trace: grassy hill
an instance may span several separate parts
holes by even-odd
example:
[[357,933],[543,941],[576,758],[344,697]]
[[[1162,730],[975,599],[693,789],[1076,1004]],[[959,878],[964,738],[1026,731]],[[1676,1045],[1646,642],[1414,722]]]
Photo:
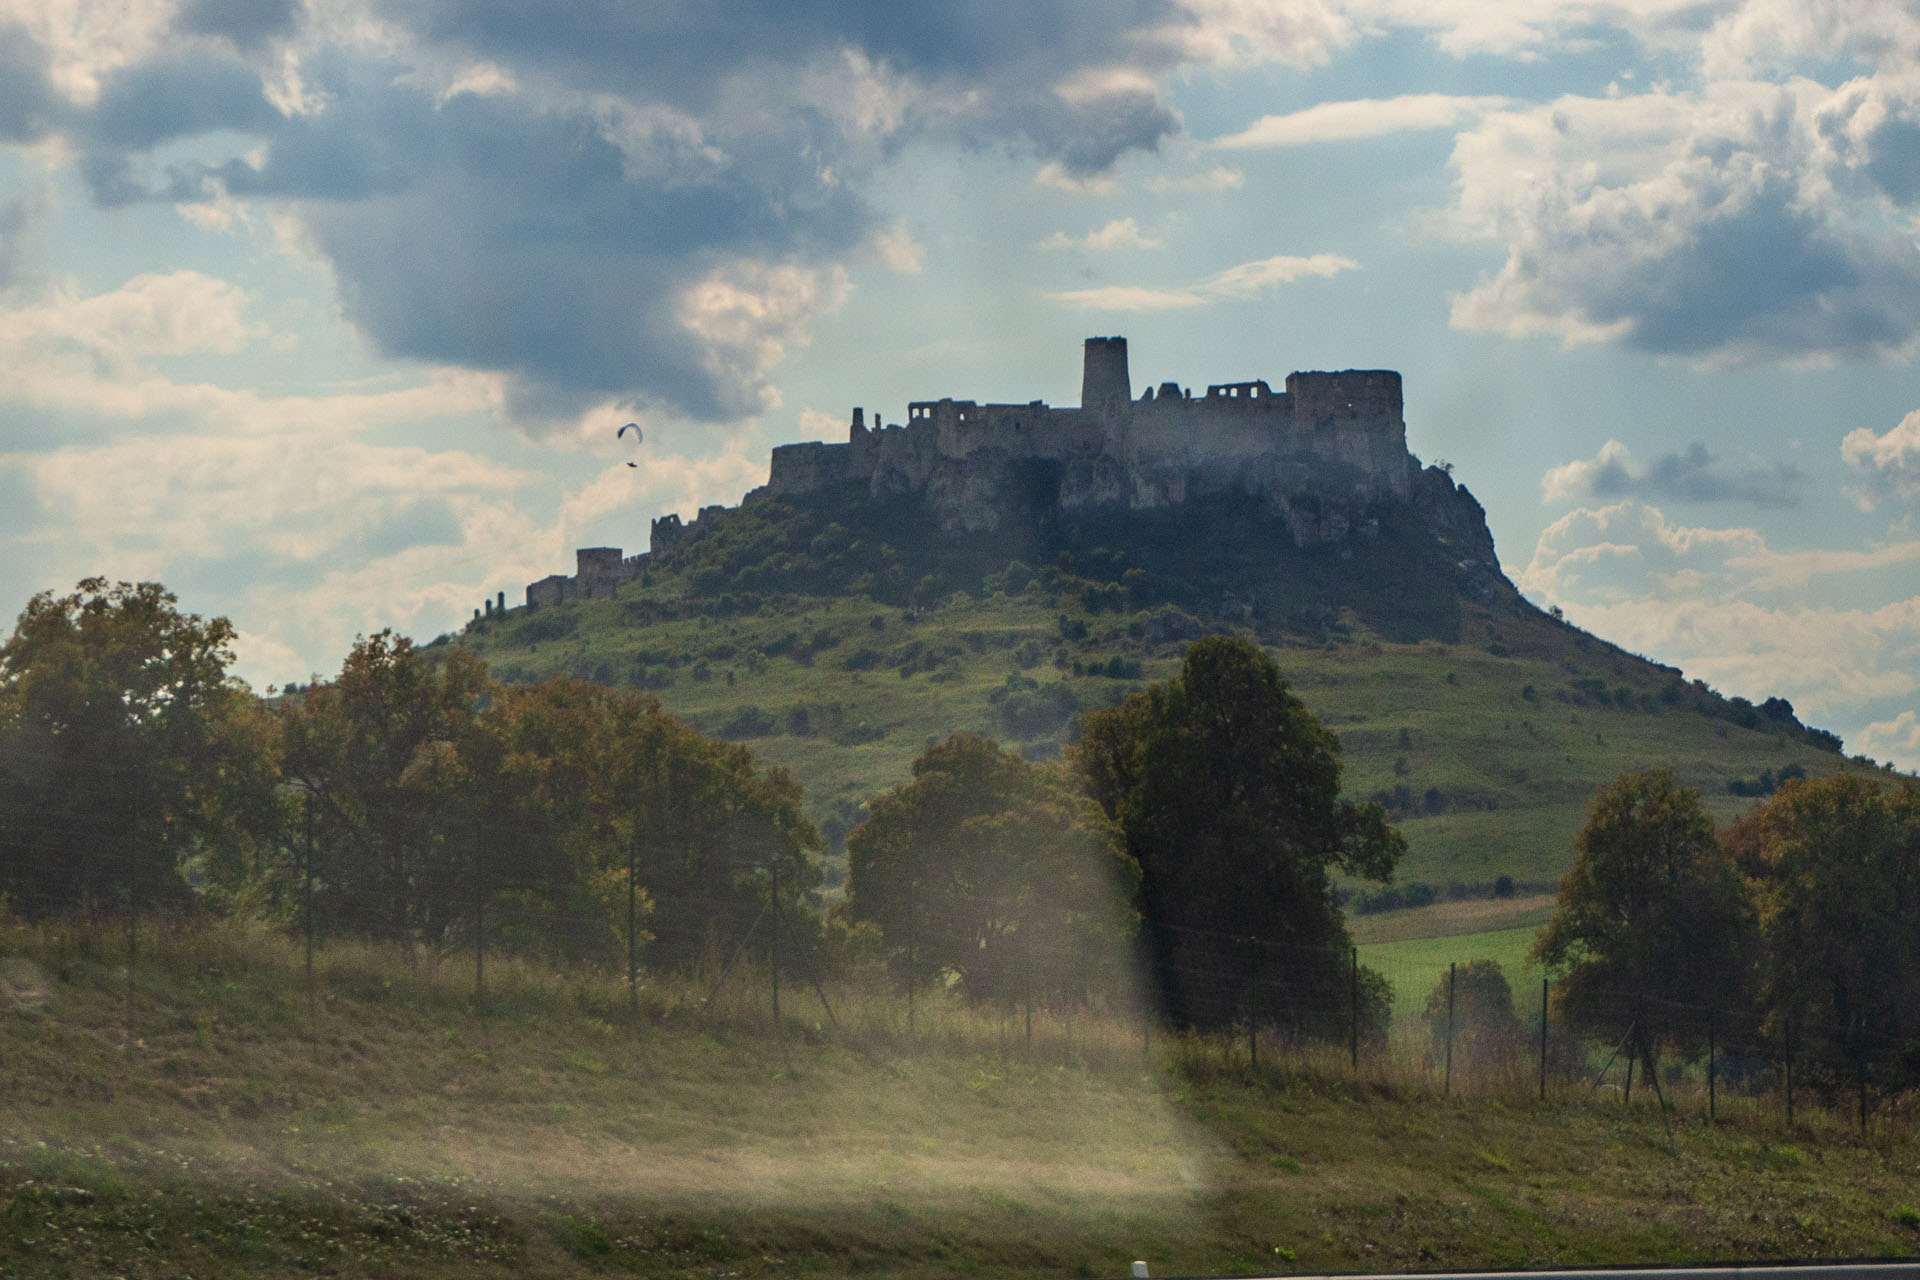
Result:
[[1591,789],[1624,768],[1673,765],[1723,820],[1753,803],[1728,789],[1794,768],[1815,776],[1848,766],[1831,739],[1785,715],[1722,696],[1536,610],[1495,574],[1462,583],[1448,547],[1420,528],[1404,527],[1353,549],[1302,552],[1244,508],[1209,511],[1190,529],[1159,519],[956,539],[916,525],[911,511],[759,502],[623,586],[620,597],[509,611],[442,640],[476,650],[507,680],[565,674],[652,690],[666,708],[708,732],[743,741],[802,781],[811,812],[837,844],[867,798],[907,777],[910,760],[931,742],[960,729],[1015,742],[1035,759],[1059,752],[1078,715],[1173,674],[1189,640],[1211,629],[1244,633],[1268,644],[1298,694],[1342,739],[1349,796],[1381,799],[1410,842],[1400,881],[1487,886],[1502,874],[1538,887],[1563,872]]
[[1804,1102],[1789,1132],[1773,1099],[1721,1097],[1721,1123],[1702,1120],[1703,1100],[1677,1085],[1665,1120],[1643,1089],[1631,1107],[1576,1080],[1535,1101],[1529,1085],[1488,1097],[1460,1079],[1450,1100],[1416,1070],[1286,1056],[1269,1044],[1255,1069],[1236,1041],[1183,1045],[1093,1015],[1039,1021],[1030,1047],[1008,1018],[928,997],[910,1038],[895,1003],[846,980],[833,989],[840,1025],[821,1028],[819,1006],[794,997],[782,1037],[769,1031],[763,985],[740,979],[702,1010],[703,983],[649,985],[635,1021],[617,980],[497,964],[485,1020],[474,1014],[469,960],[332,945],[322,951],[310,1014],[296,949],[273,935],[226,924],[147,930],[130,997],[120,932],[0,926],[0,1273],[39,1276],[1119,1275],[1141,1257],[1159,1274],[1427,1269],[1907,1255],[1920,1247],[1906,1112],[1880,1115],[1868,1139]]

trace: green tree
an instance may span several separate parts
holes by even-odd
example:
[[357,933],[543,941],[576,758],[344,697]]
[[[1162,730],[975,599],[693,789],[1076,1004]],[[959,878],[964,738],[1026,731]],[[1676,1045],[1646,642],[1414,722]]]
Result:
[[[1339,741],[1292,695],[1272,659],[1254,644],[1214,636],[1189,647],[1180,675],[1111,709],[1086,715],[1072,758],[1090,794],[1118,825],[1142,875],[1138,902],[1149,966],[1164,1011],[1177,1025],[1224,1026],[1255,1010],[1261,1020],[1299,1034],[1343,1036],[1349,1015],[1350,943],[1333,881],[1335,870],[1384,883],[1406,846],[1377,805],[1342,801]],[[1378,994],[1385,986],[1370,980],[1363,989]]]
[[1533,944],[1532,957],[1560,974],[1557,1004],[1571,1024],[1614,1037],[1634,1028],[1633,1045],[1650,1071],[1656,1049],[1667,1044],[1691,1055],[1705,1042],[1709,1009],[1740,1012],[1751,994],[1757,948],[1755,917],[1746,885],[1731,857],[1721,848],[1697,790],[1682,786],[1671,768],[1642,772],[1626,771],[1595,793],[1575,842],[1577,856],[1559,887],[1556,913]]
[[179,611],[177,598],[157,583],[127,584],[89,578],[67,596],[34,595],[0,651],[0,892],[14,909],[32,914],[99,909],[124,902],[140,907],[183,904],[190,892],[183,871],[225,859],[238,861],[266,823],[272,804],[272,758],[257,702],[243,683],[228,675],[234,629],[224,618],[205,619]]
[[1829,1087],[1845,1087],[1872,1064],[1892,1074],[1889,1083],[1907,1087],[1920,1078],[1920,1066],[1899,1054],[1910,1053],[1920,1022],[1920,940],[1913,925],[1920,912],[1920,789],[1909,783],[1893,787],[1845,773],[1818,780],[1790,782],[1744,823],[1757,847],[1749,860],[1756,876],[1767,956],[1767,996],[1777,1033],[1792,1019],[1797,1053],[1819,1067]]
[[663,711],[651,696],[610,695],[609,802],[623,842],[632,841],[641,880],[652,899],[653,962],[685,969],[724,954],[745,940],[758,921],[763,944],[776,920],[788,945],[812,946],[818,939],[819,919],[814,897],[822,875],[814,857],[824,845],[816,826],[805,817],[801,789],[783,767],[764,769],[746,747],[710,739]]
[[1521,1058],[1521,1028],[1514,1007],[1511,989],[1499,964],[1491,959],[1475,960],[1439,981],[1426,1000],[1423,1014],[1429,1030],[1429,1064],[1434,1067],[1447,1060],[1451,1037],[1451,1062],[1456,1078],[1509,1084],[1518,1078]]
[[848,837],[848,919],[880,927],[893,965],[904,973],[912,947],[913,977],[953,974],[974,997],[1079,1000],[1095,985],[1109,985],[1137,922],[1130,903],[1139,875],[1111,821],[1058,770],[1033,764],[978,735],[955,734],[914,760],[912,779],[870,802],[868,819]]
[[472,748],[482,708],[498,694],[480,658],[455,648],[437,664],[404,637],[384,631],[356,642],[334,682],[313,684],[281,705],[280,722],[283,775],[312,807],[318,846],[316,909],[329,926],[386,941],[437,944],[468,915],[471,894],[463,884],[472,867],[478,827],[467,801],[473,789],[463,752]]

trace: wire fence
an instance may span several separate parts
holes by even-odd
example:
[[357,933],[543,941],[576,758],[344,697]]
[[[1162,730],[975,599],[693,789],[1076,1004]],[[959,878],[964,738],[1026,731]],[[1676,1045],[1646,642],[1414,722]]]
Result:
[[[298,858],[257,904],[272,923],[253,926],[148,910],[134,891],[96,900],[86,912],[29,924],[35,903],[0,903],[0,957],[65,952],[116,966],[124,976],[121,1036],[130,1054],[140,1044],[146,972],[158,978],[187,964],[257,964],[281,982],[311,1031],[325,1025],[339,1000],[390,998],[394,985],[453,1002],[483,1024],[561,1002],[637,1031],[696,1019],[778,1036],[835,1037],[873,1051],[1021,1054],[1135,1070],[1144,1065],[1199,1071],[1311,1071],[1452,1097],[1555,1100],[1658,1107],[1664,1114],[1792,1129],[1843,1122],[1861,1132],[1910,1132],[1920,1071],[1920,1038],[1899,1028],[1686,998],[1686,991],[1586,990],[1576,1019],[1557,986],[1535,972],[1519,983],[1486,957],[1435,962],[1369,958],[1359,947],[1274,941],[1190,928],[1161,928],[1103,950],[1002,937],[981,939],[974,967],[927,959],[942,931],[924,921],[914,942],[869,939],[865,949],[836,942],[815,913],[793,909],[770,874],[757,912],[741,919],[717,918],[668,949],[648,939],[638,875],[627,883],[633,908],[600,960],[568,966],[512,946],[488,928],[489,901],[475,897],[470,929],[446,933],[438,945],[367,942],[337,920],[324,930],[313,907],[313,861]],[[1022,971],[1079,975],[1076,985],[1036,981]],[[251,953],[230,940],[252,935]]]

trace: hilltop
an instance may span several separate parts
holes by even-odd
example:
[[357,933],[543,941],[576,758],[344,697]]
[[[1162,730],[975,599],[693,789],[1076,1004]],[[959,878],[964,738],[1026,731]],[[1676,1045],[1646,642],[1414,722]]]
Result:
[[1071,737],[1075,717],[1172,673],[1189,641],[1209,632],[1241,633],[1271,648],[1300,697],[1342,738],[1348,795],[1381,800],[1411,841],[1400,880],[1486,887],[1499,877],[1547,885],[1563,870],[1590,790],[1623,768],[1671,764],[1727,819],[1784,777],[1845,768],[1838,738],[1802,724],[1782,699],[1754,706],[1610,644],[1532,606],[1502,573],[1481,507],[1446,467],[1426,467],[1406,451],[1398,375],[1383,371],[1291,375],[1282,394],[1257,381],[1126,399],[1124,342],[1089,340],[1083,397],[1096,410],[916,402],[905,426],[866,429],[856,409],[848,443],[776,449],[771,480],[734,508],[706,507],[695,521],[655,520],[648,554],[584,548],[576,574],[529,585],[526,608],[487,608],[457,637],[509,681],[565,674],[652,690],[668,710],[791,769],[806,788],[810,810],[836,845],[868,797],[906,777],[911,759],[931,741],[962,729],[1016,742],[1032,759],[1055,755]]

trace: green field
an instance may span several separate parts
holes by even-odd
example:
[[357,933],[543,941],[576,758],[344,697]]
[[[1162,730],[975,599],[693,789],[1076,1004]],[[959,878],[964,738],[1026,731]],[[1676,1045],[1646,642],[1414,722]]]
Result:
[[[1030,589],[1016,596],[957,594],[917,612],[863,599],[771,598],[751,614],[712,617],[662,584],[628,599],[576,602],[482,621],[451,641],[472,647],[509,680],[564,674],[649,688],[665,707],[706,731],[737,737],[802,782],[811,815],[844,831],[867,798],[907,778],[913,756],[954,730],[988,733],[1040,758],[1057,753],[1073,731],[1070,714],[1042,732],[1016,733],[992,696],[1010,677],[1063,687],[1076,710],[1105,706],[1176,672],[1186,643],[1147,640],[1145,614],[1086,612],[1073,595]],[[1679,703],[1669,705],[1678,676],[1517,603],[1462,606],[1460,642],[1391,644],[1354,627],[1339,642],[1284,644],[1271,650],[1298,695],[1341,738],[1349,797],[1384,797],[1410,846],[1399,880],[1486,885],[1504,873],[1523,883],[1551,885],[1565,869],[1589,794],[1622,769],[1673,765],[1722,821],[1752,805],[1728,793],[1728,782],[1795,764],[1814,776],[1856,765],[1764,723],[1750,730]],[[1084,675],[1115,660],[1138,664],[1138,676]]]
[[1672,1089],[1673,1116],[1558,1083],[1544,1104],[1525,1091],[1441,1099],[1433,1082],[1370,1059],[1354,1077],[1342,1053],[1301,1057],[1268,1043],[1254,1069],[1240,1041],[1149,1040],[1123,1018],[1041,1015],[1031,1045],[1012,1017],[927,996],[909,1036],[896,998],[854,976],[833,984],[837,1026],[813,998],[789,993],[781,1035],[771,1033],[764,984],[745,974],[702,1010],[703,984],[649,980],[633,1013],[619,981],[497,963],[484,1020],[471,1002],[471,958],[325,948],[310,1009],[293,946],[238,926],[152,928],[129,990],[120,936],[0,926],[0,1275],[57,1276],[1123,1275],[1136,1257],[1161,1274],[1432,1269],[1911,1255],[1920,1245],[1912,1134],[1898,1114],[1882,1113],[1864,1142],[1846,1120],[1803,1108],[1790,1133],[1770,1100],[1722,1100],[1722,1124],[1707,1126],[1698,1097]]
[[1478,959],[1498,962],[1513,991],[1516,1009],[1524,1020],[1537,1018],[1542,970],[1527,963],[1526,955],[1539,929],[1525,926],[1473,934],[1362,944],[1359,948],[1359,962],[1385,975],[1392,986],[1397,1034],[1413,1034],[1430,995],[1443,987],[1452,963],[1462,967]]

